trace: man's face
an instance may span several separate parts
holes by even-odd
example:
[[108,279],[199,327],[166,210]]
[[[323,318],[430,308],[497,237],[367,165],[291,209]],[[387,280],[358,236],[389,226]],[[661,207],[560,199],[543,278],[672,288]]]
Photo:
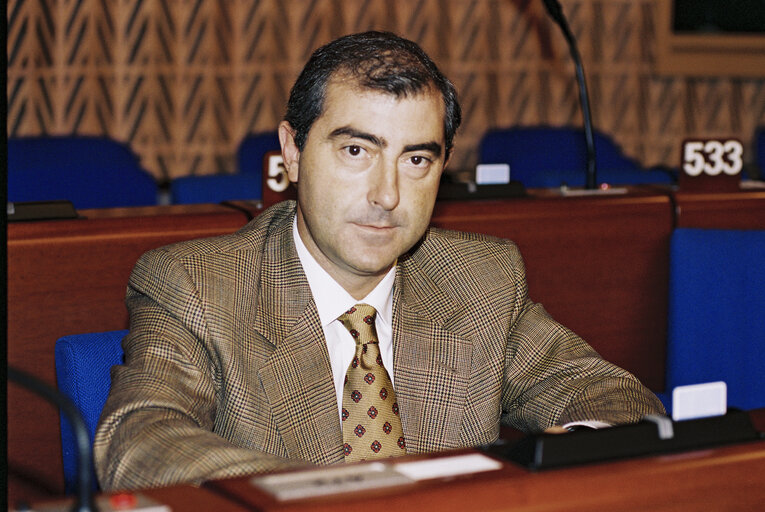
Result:
[[279,129],[285,163],[290,180],[298,183],[298,231],[307,248],[323,268],[356,298],[361,298],[373,288],[401,255],[414,245],[423,234],[429,223],[437,192],[441,173],[446,163],[443,121],[445,110],[441,95],[428,89],[416,95],[402,98],[357,87],[353,81],[334,79],[328,83],[323,112],[312,125],[302,152],[297,151],[289,124],[283,121]]

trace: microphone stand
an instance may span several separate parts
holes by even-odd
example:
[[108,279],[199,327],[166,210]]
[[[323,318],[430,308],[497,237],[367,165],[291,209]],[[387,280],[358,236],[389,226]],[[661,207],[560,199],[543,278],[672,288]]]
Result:
[[587,154],[586,189],[597,189],[597,176],[593,130],[588,92],[582,62],[575,39],[571,31],[558,0],[542,0],[551,18],[559,25],[568,44],[571,56],[574,61],[582,111]]
[[91,491],[90,472],[91,449],[88,431],[80,412],[67,396],[36,378],[8,365],[8,379],[35,393],[60,408],[70,422],[75,435],[78,453],[77,489],[75,503],[72,508],[72,512],[97,512],[97,508]]

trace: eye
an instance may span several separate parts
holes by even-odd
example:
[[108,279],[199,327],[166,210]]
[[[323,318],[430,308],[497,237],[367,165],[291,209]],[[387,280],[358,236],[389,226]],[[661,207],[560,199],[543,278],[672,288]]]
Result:
[[346,152],[351,156],[358,156],[362,153],[362,149],[360,146],[356,145],[350,145],[345,148]]
[[410,161],[413,165],[418,166],[422,166],[431,163],[430,159],[426,158],[425,156],[419,155],[415,155],[411,157],[410,156]]

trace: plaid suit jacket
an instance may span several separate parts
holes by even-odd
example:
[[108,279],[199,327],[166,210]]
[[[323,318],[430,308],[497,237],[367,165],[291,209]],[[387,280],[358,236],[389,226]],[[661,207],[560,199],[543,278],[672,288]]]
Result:
[[[130,333],[123,341],[126,363],[112,369],[112,388],[94,441],[96,471],[103,489],[147,487],[212,479],[309,464],[329,464],[343,462],[341,431],[327,350],[317,311],[291,237],[295,202],[276,204],[235,234],[186,242],[150,251],[137,262],[129,282],[126,302],[130,313]],[[613,423],[636,421],[645,414],[663,412],[660,402],[629,373],[602,360],[583,340],[551,319],[540,305],[529,301],[521,256],[513,242],[479,235],[430,229],[414,248],[399,259],[394,287],[393,344],[396,389],[408,453],[420,453],[488,443],[497,439],[501,422],[530,432],[574,420],[598,420]]]

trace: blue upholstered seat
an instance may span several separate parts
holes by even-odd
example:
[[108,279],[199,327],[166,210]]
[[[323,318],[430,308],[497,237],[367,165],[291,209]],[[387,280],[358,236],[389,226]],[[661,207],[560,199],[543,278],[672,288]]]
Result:
[[67,136],[57,137],[39,137],[9,138],[8,143],[8,201],[14,202],[70,200],[77,209],[153,205],[157,204],[158,188],[154,178],[142,168],[137,157],[128,146],[112,139],[101,137]]
[[171,184],[171,204],[185,204],[208,203],[218,204],[225,201],[259,199],[262,194],[262,181],[260,175],[240,173],[236,174],[223,174],[196,176],[185,176],[174,179]]
[[247,135],[239,145],[237,152],[237,173],[197,176],[185,176],[174,179],[171,184],[171,203],[176,204],[203,203],[218,203],[229,200],[235,200],[258,199],[262,198],[262,178],[264,158],[267,152],[281,149],[276,131]]
[[765,230],[720,230],[679,228],[674,231],[671,242],[667,371],[666,393],[660,396],[666,406],[670,406],[671,391],[675,386],[723,380],[727,383],[728,406],[748,410],[765,406],[765,292]]
[[[122,340],[128,330],[113,331],[66,336],[57,340],[55,347],[55,360],[58,386],[60,391],[69,396],[81,412],[92,442],[101,412],[108,396],[111,382],[110,371],[112,366],[122,364],[123,360]],[[77,455],[75,438],[68,421],[61,417],[62,450],[67,494],[73,492],[76,483]]]
[[[510,165],[511,180],[521,182],[526,188],[544,188],[561,186],[580,187],[586,184],[587,153],[585,139],[581,129],[566,127],[516,127],[505,129],[495,129],[486,133],[480,143],[480,163],[506,163]],[[675,180],[672,172],[662,169],[643,169],[638,163],[624,155],[619,147],[606,135],[596,132],[594,136],[598,183],[607,183],[613,185],[642,184],[670,184]]]

